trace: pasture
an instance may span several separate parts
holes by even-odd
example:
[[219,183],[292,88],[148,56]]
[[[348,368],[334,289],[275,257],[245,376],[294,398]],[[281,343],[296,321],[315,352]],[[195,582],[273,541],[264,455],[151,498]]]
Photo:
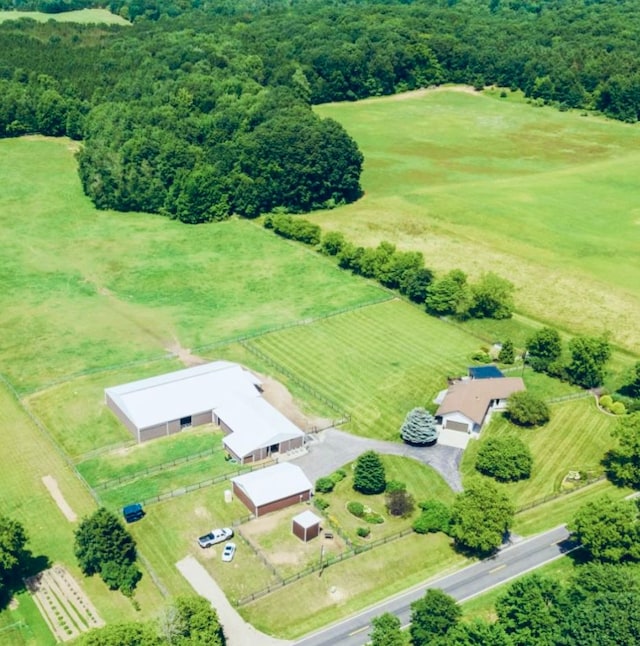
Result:
[[636,322],[640,306],[640,266],[637,241],[640,214],[636,198],[636,169],[640,162],[640,131],[636,126],[549,108],[540,108],[455,87],[316,107],[318,114],[339,120],[358,143],[365,156],[363,179],[365,198],[351,205],[311,216],[324,230],[340,230],[355,243],[372,246],[385,239],[403,249],[424,251],[427,265],[443,271],[457,266],[475,276],[489,269],[512,280],[517,285],[516,302],[520,312],[576,333],[599,333],[609,329],[615,342],[634,352],[640,346],[640,334]]
[[11,20],[27,19],[34,20],[38,22],[47,22],[51,20],[58,22],[74,22],[84,24],[98,24],[119,25],[123,26],[132,24],[122,17],[112,13],[106,9],[93,8],[59,13],[46,13],[34,11],[0,11],[0,23]]
[[71,141],[25,138],[0,141],[0,173],[6,186],[0,197],[0,222],[5,242],[0,253],[0,325],[5,332],[0,343],[0,369],[22,395],[73,375],[164,356],[172,349],[215,345],[242,335],[258,333],[297,321],[387,298],[386,292],[362,280],[355,280],[329,261],[295,243],[287,244],[253,222],[237,220],[192,227],[154,215],[97,211],[81,191]]

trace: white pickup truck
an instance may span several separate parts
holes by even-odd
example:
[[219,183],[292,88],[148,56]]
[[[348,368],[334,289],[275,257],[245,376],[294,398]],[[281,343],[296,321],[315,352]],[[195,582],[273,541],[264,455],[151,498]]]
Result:
[[203,548],[208,548],[218,543],[226,541],[233,537],[233,530],[230,528],[217,528],[219,529],[214,529],[210,532],[198,538],[198,544]]

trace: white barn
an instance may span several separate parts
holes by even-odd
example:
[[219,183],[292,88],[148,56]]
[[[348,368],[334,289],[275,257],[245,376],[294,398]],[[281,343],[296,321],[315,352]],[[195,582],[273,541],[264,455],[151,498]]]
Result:
[[105,389],[106,404],[139,442],[179,432],[184,428],[211,423],[219,425],[225,433],[224,444],[228,452],[241,463],[256,461],[303,446],[304,434],[300,429],[262,397],[260,380],[252,373],[236,364],[223,360],[202,365]]

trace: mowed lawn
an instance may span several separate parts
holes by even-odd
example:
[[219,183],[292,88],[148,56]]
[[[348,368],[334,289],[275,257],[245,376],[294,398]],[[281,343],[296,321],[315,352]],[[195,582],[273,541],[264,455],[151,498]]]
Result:
[[236,219],[209,225],[190,226],[162,217],[145,214],[97,211],[82,193],[73,152],[75,144],[65,139],[26,138],[0,141],[0,173],[5,188],[0,196],[0,221],[4,243],[0,252],[0,325],[4,331],[0,347],[0,369],[21,393],[31,392],[55,381],[78,373],[158,357],[179,345],[190,348],[213,344],[388,297],[384,290],[339,270],[333,262],[297,244],[288,243],[250,221]]
[[249,343],[320,394],[336,404],[352,417],[348,429],[373,438],[393,440],[399,438],[399,429],[408,411],[417,406],[423,406],[432,400],[439,390],[446,387],[446,376],[465,374],[472,354],[478,347],[478,340],[453,326],[427,315],[418,308],[400,300],[394,300],[340,315],[311,324],[264,335]]
[[483,430],[480,441],[469,443],[464,455],[462,467],[463,475],[467,478],[477,474],[474,468],[476,454],[482,442],[494,437],[517,435],[530,447],[534,462],[531,478],[520,482],[501,485],[512,497],[517,507],[523,506],[560,491],[563,478],[572,470],[602,474],[601,460],[614,443],[612,432],[616,424],[614,417],[598,412],[592,398],[588,398],[551,404],[551,421],[543,427],[534,429],[522,429],[510,424],[503,416],[496,416],[488,427]]
[[640,307],[640,255],[638,249],[640,214],[636,197],[636,170],[640,165],[640,131],[636,126],[572,112],[563,112],[455,88],[444,89],[316,107],[318,114],[338,120],[357,141],[365,156],[363,179],[365,197],[353,205],[311,216],[322,228],[342,231],[354,242],[372,246],[385,239],[404,249],[423,250],[427,265],[442,270],[460,267],[474,276],[491,269],[515,282],[518,310],[575,332],[599,333],[608,328],[614,340],[634,352],[640,344],[640,331],[636,323]]

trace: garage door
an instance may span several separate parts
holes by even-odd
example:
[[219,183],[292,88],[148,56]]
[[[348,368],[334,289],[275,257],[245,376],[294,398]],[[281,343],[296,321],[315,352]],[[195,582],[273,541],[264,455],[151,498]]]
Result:
[[451,430],[463,432],[467,433],[468,429],[468,425],[464,423],[451,420],[447,420],[445,423],[444,428]]

